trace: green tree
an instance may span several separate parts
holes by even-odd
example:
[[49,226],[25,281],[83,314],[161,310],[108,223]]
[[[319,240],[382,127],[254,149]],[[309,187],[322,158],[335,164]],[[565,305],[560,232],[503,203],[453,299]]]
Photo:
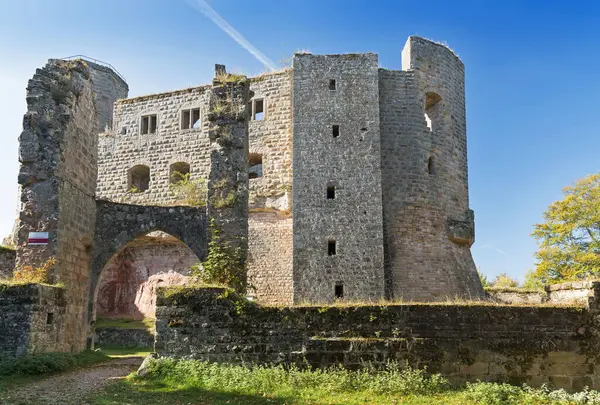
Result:
[[486,275],[482,272],[481,271],[479,267],[478,266],[477,271],[478,275],[480,279],[482,286],[485,288],[491,287],[491,284],[488,279]]
[[535,272],[533,277],[544,284],[595,278],[600,277],[600,172],[589,176],[564,189],[564,198],[551,204],[544,214],[544,222],[534,225],[535,229],[532,234],[537,240],[539,248],[535,256],[537,260]]
[[505,273],[504,273],[497,276],[496,277],[492,283],[492,287],[497,288],[517,288],[519,285],[518,281],[517,281],[509,276]]

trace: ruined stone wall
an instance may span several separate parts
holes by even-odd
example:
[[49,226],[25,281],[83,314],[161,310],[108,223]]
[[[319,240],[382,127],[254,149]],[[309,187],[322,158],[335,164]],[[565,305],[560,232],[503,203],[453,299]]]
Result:
[[[381,199],[378,69],[378,59],[376,54],[358,54],[315,56],[308,54],[295,54],[293,61],[293,122],[294,128],[293,151],[294,170],[293,177],[293,190],[294,302],[332,302],[336,296],[336,285],[343,288],[343,297],[352,300],[377,300],[384,296],[382,220]],[[335,198],[328,199],[327,187],[335,187]],[[331,89],[331,80],[335,80],[335,90]],[[335,255],[332,251],[331,243],[335,243]]]
[[90,68],[90,72],[92,83],[92,91],[96,94],[95,101],[98,117],[98,123],[95,132],[99,133],[112,129],[113,117],[113,112],[115,100],[126,98],[129,90],[127,83],[109,67],[105,66],[86,60],[85,62]]
[[[210,166],[210,143],[208,139],[208,126],[207,111],[210,86],[199,87],[118,101],[115,105],[113,130],[100,135],[97,197],[101,199],[134,204],[157,205],[177,204],[177,197],[170,191],[170,166],[181,161],[190,165],[190,176],[192,180],[207,179]],[[148,190],[137,193],[130,192],[128,173],[136,165],[147,165],[150,170],[150,181]],[[181,129],[182,110],[200,107],[200,124],[199,128]],[[143,115],[157,114],[157,127],[155,133],[141,134],[141,120]]]
[[65,352],[71,349],[70,343],[64,339],[65,323],[68,319],[67,298],[67,291],[63,288],[35,284],[10,286],[0,284],[0,359],[21,356],[28,353],[47,352]]
[[535,386],[550,382],[558,387],[579,390],[585,387],[600,388],[600,369],[598,365],[598,328],[596,308],[552,307],[519,307],[484,305],[412,305],[337,307],[262,307],[251,304],[233,294],[224,300],[222,289],[206,289],[171,291],[167,296],[163,294],[166,290],[160,289],[158,299],[155,349],[161,355],[191,358],[230,363],[310,364],[314,366],[340,365],[356,368],[367,362],[377,365],[393,360],[447,376],[454,383],[476,380],[522,382]]
[[249,184],[250,209],[267,207],[282,210],[287,210],[291,209],[292,159],[292,70],[287,70],[280,72],[268,74],[250,79],[250,95],[253,100],[260,99],[264,101],[265,114],[262,120],[249,119],[249,152],[262,155],[262,176],[250,179]]
[[187,283],[190,272],[190,267],[198,263],[199,259],[189,248],[175,238],[158,232],[156,236],[148,236],[140,238],[128,245],[110,260],[103,272],[97,296],[96,318],[110,317],[131,318],[136,319],[155,318],[156,290],[157,286],[182,285]]
[[[28,265],[39,266],[52,257],[56,258],[57,263],[49,281],[65,283],[69,297],[63,340],[71,352],[84,349],[87,330],[86,314],[89,286],[90,247],[94,234],[96,202],[94,197],[97,174],[97,133],[98,119],[89,67],[82,60],[70,61],[51,60],[44,68],[38,69],[35,75],[29,82],[27,96],[28,110],[25,116],[20,142],[19,158],[21,163],[18,182],[21,186],[21,207],[18,233],[17,266]],[[29,246],[27,242],[29,232],[49,231],[49,245]]]
[[7,278],[11,278],[12,274],[15,267],[16,254],[16,250],[6,247],[0,247],[0,279]]
[[293,284],[292,251],[292,219],[281,217],[274,213],[250,213],[249,220],[249,249],[247,266],[250,283],[254,288],[252,293],[259,302],[271,304],[292,304]]
[[102,349],[106,347],[148,348],[153,348],[155,338],[152,332],[146,329],[134,329],[112,328],[96,328],[94,340],[95,347]]
[[468,192],[464,83],[464,66],[452,51],[441,45],[416,37],[410,37],[403,51],[403,71],[380,70],[379,85],[381,128],[381,155],[386,278],[388,282],[387,295],[396,299],[417,300],[437,300],[456,297],[479,298],[484,295],[470,251],[474,238],[473,212],[468,208]]

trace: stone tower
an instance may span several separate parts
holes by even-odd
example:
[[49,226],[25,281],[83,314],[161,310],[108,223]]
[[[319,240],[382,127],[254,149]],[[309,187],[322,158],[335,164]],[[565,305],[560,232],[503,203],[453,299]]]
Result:
[[403,71],[381,70],[379,86],[380,98],[383,210],[387,296],[408,300],[436,300],[455,297],[479,299],[484,295],[469,248],[474,241],[474,214],[469,208],[466,137],[464,65],[452,50],[442,45],[422,38],[410,36],[402,53]]

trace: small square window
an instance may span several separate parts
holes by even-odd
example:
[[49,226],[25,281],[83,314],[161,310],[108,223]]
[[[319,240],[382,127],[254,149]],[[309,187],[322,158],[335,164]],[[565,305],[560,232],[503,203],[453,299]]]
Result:
[[329,82],[329,90],[336,90],[336,80],[332,79]]
[[335,285],[334,294],[335,292],[335,298],[338,299],[342,299],[344,295],[344,288],[342,283],[339,283]]
[[49,324],[54,324],[54,313],[47,313],[47,319],[46,324],[51,325]]
[[147,116],[142,116],[141,121],[141,134],[152,134],[156,133],[157,127],[157,115],[145,115]]
[[328,255],[331,256],[336,255],[336,241],[334,240],[329,240],[328,243]]
[[181,130],[185,130],[195,128],[200,128],[201,123],[200,120],[200,108],[195,108],[191,109],[182,110],[181,115],[181,127],[180,125]]
[[327,189],[327,199],[335,199],[335,186],[328,186]]
[[332,128],[332,136],[335,138],[339,136],[340,134],[340,125],[333,125]]

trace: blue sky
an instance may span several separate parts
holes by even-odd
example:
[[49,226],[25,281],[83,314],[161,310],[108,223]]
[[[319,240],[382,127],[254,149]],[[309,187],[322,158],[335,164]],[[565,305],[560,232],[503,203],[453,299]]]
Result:
[[[600,2],[591,1],[469,1],[297,0],[208,0],[209,4],[254,45],[275,62],[285,61],[296,50],[305,49],[315,53],[378,52],[382,68],[401,69],[400,53],[408,35],[419,35],[446,43],[456,51],[466,65],[467,119],[471,208],[475,209],[477,241],[472,250],[477,264],[490,278],[502,272],[521,278],[534,264],[535,241],[529,236],[533,224],[540,221],[547,205],[561,197],[561,188],[586,175],[598,171],[599,132],[595,121],[600,107]],[[127,79],[132,96],[209,83],[215,63],[225,63],[231,70],[251,75],[267,70],[264,66],[185,0],[0,0],[0,113],[2,147],[0,151],[0,186],[4,192],[0,204],[0,237],[10,232],[17,208],[17,140],[25,107],[24,95],[27,81],[48,58],[82,54],[112,63]]]

